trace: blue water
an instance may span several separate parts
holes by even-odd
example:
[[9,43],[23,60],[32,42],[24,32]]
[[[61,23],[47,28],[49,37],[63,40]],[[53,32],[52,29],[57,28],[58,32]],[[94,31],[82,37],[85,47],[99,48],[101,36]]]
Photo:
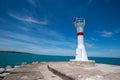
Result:
[[[8,65],[12,66],[12,67],[16,65],[19,65],[23,62],[27,62],[29,64],[35,61],[44,62],[48,62],[53,61],[54,62],[65,61],[69,61],[70,59],[74,59],[74,57],[72,56],[55,56],[43,55],[29,54],[22,54],[18,53],[20,54],[14,53],[0,53],[0,67],[4,67],[3,68],[7,66]],[[98,57],[89,57],[89,60],[95,60],[97,64],[98,63],[110,64],[115,65],[120,65],[120,58],[112,58]]]

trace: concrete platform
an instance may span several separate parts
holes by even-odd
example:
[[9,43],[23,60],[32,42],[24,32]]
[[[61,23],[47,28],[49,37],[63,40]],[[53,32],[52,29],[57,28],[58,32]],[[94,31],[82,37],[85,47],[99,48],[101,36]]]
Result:
[[70,65],[75,66],[81,66],[86,67],[91,66],[95,66],[95,61],[93,60],[86,61],[82,61],[70,60],[69,64],[70,62]]
[[47,63],[37,63],[39,64],[35,64],[20,66],[19,68],[15,68],[14,70],[10,72],[10,74],[3,78],[5,79],[2,80],[63,80],[58,76],[57,76],[50,71],[49,71],[47,67]]
[[55,71],[53,72],[60,73],[58,74],[68,78],[67,80],[120,80],[120,66],[109,65],[103,64],[95,64],[95,66],[89,66],[85,67],[81,66],[75,66],[69,65],[69,61],[68,63],[55,63],[49,64],[49,67]]
[[84,66],[75,66],[74,64],[74,66],[69,63],[71,62],[43,62],[45,63],[40,63],[28,65],[21,66],[17,68],[16,67],[13,71],[9,72],[11,73],[5,77],[4,78],[3,80],[120,80],[120,66],[109,65],[103,64],[95,64],[95,66],[86,66],[86,68],[84,64]]

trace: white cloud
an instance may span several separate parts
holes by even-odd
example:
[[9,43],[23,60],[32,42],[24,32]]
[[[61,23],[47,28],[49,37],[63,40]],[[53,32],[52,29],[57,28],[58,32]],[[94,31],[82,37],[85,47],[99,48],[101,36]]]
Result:
[[30,16],[18,16],[14,14],[10,13],[7,14],[13,18],[17,19],[17,20],[25,22],[38,24],[43,25],[47,25],[48,24],[48,20],[46,19],[45,19],[41,21],[38,20]]
[[101,37],[107,37],[105,38],[112,37],[113,36],[113,32],[107,31],[101,31],[103,32],[99,32],[101,33]]

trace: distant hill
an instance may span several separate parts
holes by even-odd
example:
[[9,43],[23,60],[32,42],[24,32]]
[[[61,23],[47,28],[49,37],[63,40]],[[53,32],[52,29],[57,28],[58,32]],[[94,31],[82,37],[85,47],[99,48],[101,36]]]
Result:
[[0,51],[0,53],[20,53],[25,54],[26,53],[30,54],[32,53],[25,52],[13,51]]

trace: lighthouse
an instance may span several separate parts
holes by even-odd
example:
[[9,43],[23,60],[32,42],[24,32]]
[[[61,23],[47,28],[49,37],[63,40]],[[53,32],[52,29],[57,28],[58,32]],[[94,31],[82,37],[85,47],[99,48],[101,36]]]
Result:
[[87,53],[86,52],[84,42],[84,31],[85,23],[85,19],[80,17],[75,17],[77,18],[74,18],[73,22],[75,27],[77,31],[77,35],[78,43],[76,50],[75,62],[76,61],[88,61]]

